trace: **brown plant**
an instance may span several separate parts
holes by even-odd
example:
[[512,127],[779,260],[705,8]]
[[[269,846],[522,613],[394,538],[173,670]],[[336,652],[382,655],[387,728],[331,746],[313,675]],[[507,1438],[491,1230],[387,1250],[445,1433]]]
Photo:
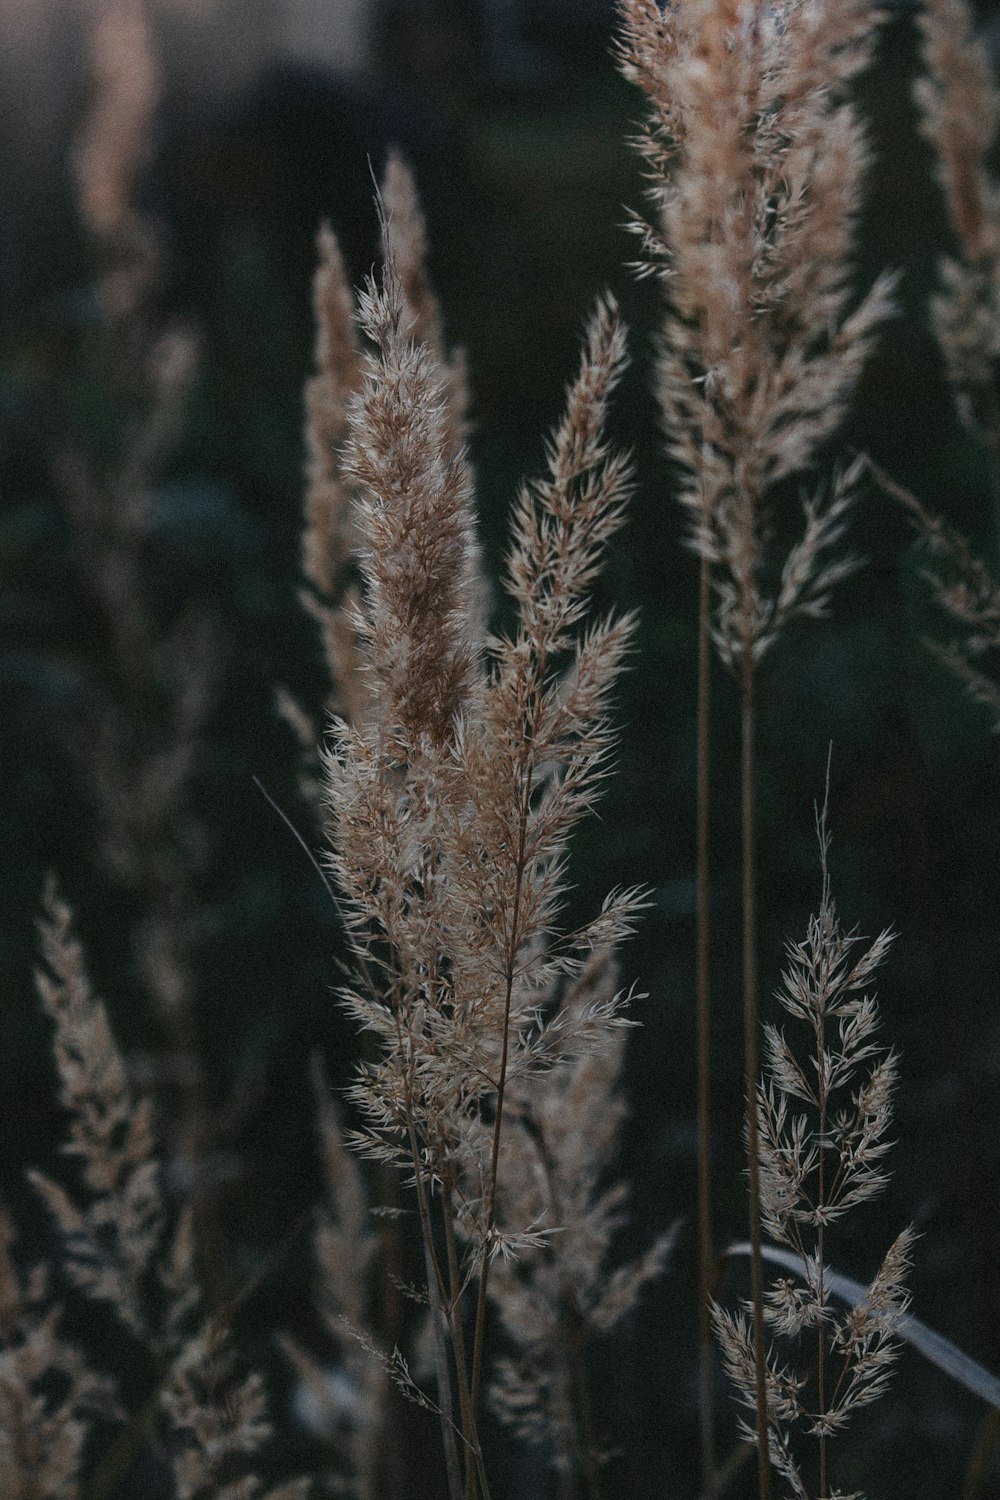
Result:
[[[885,930],[866,948],[857,933],[841,928],[832,898],[828,868],[826,809],[818,820],[822,874],[821,902],[803,941],[789,944],[779,1003],[804,1030],[803,1047],[795,1046],[777,1026],[764,1027],[766,1072],[755,1093],[763,1222],[773,1240],[792,1249],[798,1261],[800,1281],[778,1278],[766,1292],[765,1322],[773,1335],[797,1347],[803,1335],[815,1339],[814,1375],[800,1373],[802,1360],[783,1365],[773,1347],[766,1351],[770,1458],[795,1500],[862,1500],[829,1488],[827,1442],[846,1426],[853,1412],[882,1395],[899,1348],[897,1329],[908,1307],[905,1281],[914,1234],[905,1229],[890,1247],[864,1299],[843,1313],[834,1308],[829,1287],[829,1232],[846,1213],[876,1196],[887,1183],[884,1164],[898,1062],[877,1042],[878,1008],[869,983],[886,956],[894,934]],[[746,1407],[757,1412],[756,1331],[748,1312],[712,1309],[727,1371]],[[815,1488],[810,1484],[793,1440],[798,1434],[816,1439]]]
[[[647,95],[650,116],[638,143],[647,167],[653,218],[632,223],[644,249],[640,272],[662,278],[666,308],[659,346],[657,389],[670,455],[680,470],[680,495],[701,560],[698,859],[699,1223],[702,1312],[702,1452],[705,1484],[714,1487],[714,1446],[707,1311],[711,1272],[708,1130],[708,890],[707,885],[709,636],[740,682],[743,885],[743,990],[746,1088],[750,1100],[757,1074],[756,865],[754,800],[757,666],[788,624],[798,617],[824,614],[834,585],[856,564],[835,554],[860,470],[856,465],[804,503],[804,531],[783,559],[777,588],[766,580],[774,561],[767,546],[769,500],[777,483],[813,465],[822,443],[837,430],[879,324],[890,311],[891,278],[884,277],[858,302],[851,286],[851,253],[868,153],[861,123],[847,97],[848,83],[869,62],[877,33],[869,5],[853,0],[838,6],[707,0],[661,6],[654,0],[621,0],[620,65]],[[754,1320],[757,1349],[763,1350],[764,1309],[755,1111],[750,1107],[748,1155]],[[769,1495],[766,1372],[761,1351],[757,1365],[758,1459],[761,1496]]]
[[[624,364],[624,337],[613,306],[602,304],[591,323],[580,374],[570,389],[566,415],[550,442],[550,473],[519,495],[506,579],[520,618],[513,638],[483,638],[471,474],[451,417],[453,377],[430,345],[413,337],[414,320],[394,258],[391,221],[382,217],[387,252],[381,287],[370,282],[359,298],[359,327],[371,344],[362,387],[350,406],[345,468],[355,486],[363,589],[353,618],[370,693],[370,710],[359,724],[338,723],[326,757],[332,862],[361,979],[343,993],[349,1011],[382,1044],[378,1059],[365,1065],[350,1095],[367,1122],[357,1141],[369,1156],[398,1165],[415,1188],[437,1340],[447,1332],[453,1373],[437,1392],[452,1494],[489,1494],[477,1429],[490,1268],[497,1254],[519,1253],[540,1241],[532,1223],[502,1221],[499,1191],[506,1101],[515,1081],[551,1068],[555,1059],[596,1048],[623,1020],[624,996],[549,1019],[547,998],[559,977],[575,975],[589,951],[626,933],[638,908],[636,892],[618,892],[580,933],[555,938],[569,832],[594,799],[614,740],[606,710],[632,631],[631,618],[605,620],[580,630],[607,542],[621,522],[629,485],[627,464],[605,446],[603,427],[608,398]],[[466,1468],[461,1488],[450,1411],[453,1379]],[[473,1287],[472,1350],[466,1350],[463,1306]]]

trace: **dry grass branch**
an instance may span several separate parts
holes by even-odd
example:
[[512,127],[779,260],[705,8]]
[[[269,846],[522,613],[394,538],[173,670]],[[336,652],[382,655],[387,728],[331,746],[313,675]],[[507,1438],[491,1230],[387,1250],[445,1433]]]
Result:
[[[68,1116],[67,1154],[78,1163],[78,1182],[69,1191],[49,1176],[30,1174],[62,1237],[62,1268],[36,1268],[23,1280],[15,1265],[13,1225],[4,1211],[0,1218],[0,1482],[12,1500],[95,1500],[112,1492],[140,1448],[151,1443],[171,1471],[178,1500],[253,1500],[265,1487],[253,1469],[268,1431],[262,1380],[257,1374],[239,1375],[227,1344],[226,1318],[207,1318],[195,1274],[190,1212],[183,1209],[173,1222],[161,1189],[162,1164],[156,1153],[150,1102],[133,1090],[102,1004],[92,991],[70,912],[50,882],[39,922],[43,962],[38,975],[39,997],[54,1026],[53,1045],[61,1102]],[[135,1394],[101,1371],[103,1353],[70,1345],[61,1331],[65,1310],[58,1297],[58,1273],[125,1330],[144,1353],[154,1377],[152,1392],[136,1411]],[[267,1500],[305,1499],[305,1480],[273,1490]],[[162,1447],[154,1440],[158,1417],[163,1424]]]
[[[766,1352],[769,1439],[772,1462],[795,1500],[835,1500],[828,1473],[828,1441],[847,1425],[853,1412],[882,1395],[899,1348],[897,1330],[908,1304],[905,1282],[914,1235],[906,1229],[890,1248],[864,1299],[842,1313],[830,1301],[828,1232],[847,1214],[883,1190],[897,1058],[878,1043],[879,1012],[870,985],[894,938],[887,930],[866,947],[856,932],[842,929],[832,899],[827,861],[829,847],[825,809],[818,821],[822,871],[822,900],[803,941],[789,945],[779,1002],[803,1036],[800,1048],[778,1026],[765,1026],[765,1074],[756,1091],[762,1212],[767,1233],[797,1256],[801,1283],[779,1278],[767,1290],[765,1317],[772,1335],[795,1350],[787,1364],[773,1344]],[[755,1330],[749,1313],[714,1310],[727,1371],[749,1411],[757,1411]],[[796,1446],[803,1436],[815,1439],[816,1457],[810,1476]],[[814,1358],[807,1363],[799,1352],[803,1339],[814,1341]]]

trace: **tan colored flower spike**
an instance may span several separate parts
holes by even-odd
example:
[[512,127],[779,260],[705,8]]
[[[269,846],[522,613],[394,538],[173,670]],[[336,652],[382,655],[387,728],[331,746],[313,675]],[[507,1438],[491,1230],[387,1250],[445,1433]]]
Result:
[[[344,470],[354,486],[361,588],[351,619],[369,699],[363,721],[335,723],[326,759],[331,860],[356,958],[356,981],[343,992],[350,1014],[380,1043],[380,1054],[361,1068],[352,1096],[366,1124],[355,1140],[367,1155],[398,1166],[415,1189],[438,1352],[438,1395],[451,1495],[488,1494],[477,1433],[490,1268],[496,1256],[527,1252],[540,1242],[533,1223],[505,1216],[499,1184],[508,1097],[565,1060],[605,1044],[623,1019],[627,996],[616,995],[574,1014],[552,1007],[558,986],[577,974],[594,948],[612,945],[631,925],[641,901],[636,892],[612,893],[601,912],[577,934],[558,936],[568,835],[595,798],[614,742],[607,707],[633,632],[631,617],[588,623],[588,597],[631,490],[629,464],[609,448],[603,433],[609,398],[625,364],[624,333],[613,304],[601,304],[591,322],[579,374],[568,392],[566,414],[549,442],[549,474],[522,490],[515,508],[506,583],[519,615],[511,638],[484,634],[471,467],[457,437],[453,378],[432,319],[427,338],[427,302],[396,259],[394,218],[383,200],[384,272],[358,296],[358,327],[367,343],[364,379],[350,406]],[[453,1380],[464,1444],[465,1481],[446,1404]],[[471,1349],[467,1350],[461,1309],[466,1288],[474,1289]],[[412,240],[415,222],[396,181],[396,213]],[[451,1377],[440,1378],[441,1338],[450,1344]]]
[[[795,1500],[830,1500],[827,1441],[847,1425],[854,1411],[881,1396],[900,1348],[896,1331],[908,1307],[906,1280],[914,1234],[907,1228],[895,1239],[862,1301],[844,1311],[832,1299],[828,1261],[831,1231],[846,1214],[882,1192],[898,1060],[878,1042],[879,1013],[871,983],[895,936],[886,930],[867,946],[856,932],[842,929],[832,897],[828,867],[829,842],[825,810],[818,820],[822,876],[821,902],[802,941],[788,944],[786,969],[777,999],[802,1037],[801,1047],[776,1026],[765,1026],[765,1073],[756,1090],[762,1216],[770,1238],[795,1253],[799,1280],[777,1278],[766,1291],[765,1319],[770,1339],[766,1357],[770,1459]],[[727,1372],[749,1411],[756,1412],[756,1335],[748,1312],[712,1309]],[[815,1438],[816,1460],[808,1469],[799,1449],[802,1438]],[[787,1364],[778,1350],[791,1346]],[[748,1438],[755,1428],[744,1422]]]

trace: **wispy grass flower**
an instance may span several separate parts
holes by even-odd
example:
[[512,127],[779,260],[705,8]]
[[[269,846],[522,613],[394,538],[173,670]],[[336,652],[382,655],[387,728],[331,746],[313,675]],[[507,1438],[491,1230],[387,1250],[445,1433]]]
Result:
[[[765,1072],[755,1094],[762,1218],[769,1237],[795,1252],[801,1279],[777,1278],[766,1291],[765,1323],[777,1342],[766,1350],[770,1458],[796,1500],[835,1500],[828,1476],[828,1440],[847,1425],[853,1412],[883,1394],[899,1347],[895,1331],[909,1304],[905,1284],[914,1233],[905,1229],[890,1247],[863,1300],[845,1312],[833,1302],[828,1281],[829,1235],[844,1215],[882,1192],[898,1060],[878,1042],[879,1014],[871,983],[894,938],[887,930],[869,944],[841,926],[831,894],[827,860],[829,843],[824,814],[819,823],[822,873],[822,899],[802,941],[789,944],[779,1002],[793,1024],[792,1035],[772,1024],[764,1027]],[[713,1309],[726,1367],[745,1405],[756,1413],[756,1334],[749,1314]],[[815,1438],[816,1464],[809,1470],[800,1452],[801,1439]],[[784,1363],[782,1345],[793,1350]]]
[[[386,255],[381,285],[370,283],[358,298],[359,327],[369,345],[363,382],[351,405],[344,467],[356,487],[361,591],[353,620],[370,698],[362,723],[337,722],[326,760],[332,868],[342,895],[360,981],[344,993],[350,1013],[382,1044],[378,1059],[364,1066],[351,1094],[366,1122],[359,1142],[371,1156],[397,1164],[415,1189],[434,1305],[447,1324],[466,1464],[464,1495],[488,1492],[476,1433],[490,1268],[495,1256],[535,1244],[531,1225],[502,1222],[498,1191],[505,1107],[510,1081],[553,1065],[546,1004],[556,978],[573,976],[596,944],[607,945],[629,929],[640,901],[635,892],[615,893],[592,923],[569,938],[556,937],[564,889],[567,839],[606,776],[614,736],[606,714],[633,630],[630,617],[586,623],[588,596],[630,492],[628,464],[609,450],[602,435],[607,403],[625,362],[624,335],[613,306],[602,303],[591,323],[579,376],[570,388],[565,417],[550,441],[548,476],[521,490],[505,582],[519,613],[513,637],[483,635],[471,470],[456,437],[453,372],[414,331],[415,317],[393,251],[393,220],[383,219]],[[625,997],[557,1026],[559,1055],[593,1048],[621,1019]],[[471,1352],[466,1350],[462,1298],[475,1286]]]
[[77,1500],[81,1492],[83,1453],[94,1421],[119,1414],[112,1381],[90,1368],[86,1359],[59,1331],[61,1308],[54,1300],[51,1269],[39,1265],[23,1276],[14,1261],[15,1226],[5,1209],[0,1208],[0,1492],[9,1497],[31,1496],[33,1500]]
[[[50,883],[40,920],[43,963],[37,978],[41,1000],[53,1026],[60,1101],[68,1116],[69,1136],[65,1151],[78,1164],[77,1181],[70,1189],[39,1173],[30,1174],[63,1239],[63,1268],[68,1281],[124,1327],[135,1348],[143,1350],[153,1376],[153,1390],[140,1410],[129,1410],[133,1394],[92,1366],[85,1352],[66,1342],[60,1327],[64,1309],[52,1299],[52,1277],[39,1268],[22,1284],[13,1262],[11,1221],[0,1211],[0,1462],[4,1494],[58,1500],[80,1494],[85,1447],[99,1418],[105,1425],[104,1453],[90,1453],[92,1493],[109,1493],[160,1416],[166,1453],[178,1500],[201,1500],[207,1495],[245,1500],[264,1494],[264,1483],[255,1473],[258,1451],[270,1432],[263,1379],[254,1372],[239,1373],[225,1315],[208,1316],[196,1277],[191,1210],[168,1213],[149,1102],[133,1089],[102,1004],[91,987],[70,911]],[[267,1500],[305,1500],[304,1480],[268,1492]]]
[[[596,1049],[556,1059],[548,1070],[511,1079],[507,1134],[500,1158],[499,1190],[504,1219],[536,1225],[539,1242],[497,1265],[490,1286],[510,1352],[496,1364],[490,1398],[501,1421],[545,1450],[566,1485],[580,1484],[589,1500],[600,1500],[602,1466],[609,1449],[591,1388],[589,1368],[600,1339],[631,1310],[647,1285],[663,1271],[674,1233],[661,1234],[641,1257],[611,1270],[612,1241],[625,1223],[628,1191],[612,1172],[626,1107],[619,1080],[628,1032],[616,1027]],[[608,949],[598,948],[564,994],[549,1029],[555,1043],[561,1029],[574,1036],[581,1013],[613,1015],[618,987],[617,965]]]

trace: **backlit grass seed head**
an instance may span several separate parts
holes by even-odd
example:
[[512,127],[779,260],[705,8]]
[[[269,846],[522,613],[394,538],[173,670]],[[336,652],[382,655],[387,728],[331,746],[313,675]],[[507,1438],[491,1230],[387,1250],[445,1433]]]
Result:
[[[883,1190],[898,1059],[878,1041],[879,1013],[871,985],[894,939],[888,930],[869,943],[841,926],[831,893],[827,864],[828,844],[824,812],[819,821],[822,871],[822,899],[803,940],[788,944],[785,971],[777,998],[790,1024],[764,1027],[764,1075],[755,1094],[762,1221],[771,1239],[790,1248],[798,1263],[798,1278],[777,1277],[765,1293],[764,1322],[777,1342],[766,1350],[770,1458],[792,1496],[806,1500],[815,1492],[824,1500],[835,1494],[826,1481],[826,1440],[846,1426],[853,1412],[882,1395],[898,1351],[897,1326],[908,1305],[905,1283],[914,1235],[908,1228],[893,1242],[864,1298],[846,1312],[832,1301],[827,1263],[830,1233],[845,1215]],[[713,1314],[727,1372],[744,1407],[756,1412],[754,1341],[749,1309],[730,1313],[716,1307]],[[819,1449],[819,1489],[813,1490],[798,1450],[800,1436],[815,1438]]]
[[643,265],[663,280],[665,309],[658,359],[658,391],[669,449],[685,478],[680,497],[688,512],[693,543],[712,561],[718,585],[717,645],[730,665],[747,649],[759,659],[794,615],[822,613],[832,588],[852,565],[828,557],[843,528],[855,472],[841,477],[830,493],[805,502],[805,533],[786,561],[777,593],[766,583],[765,500],[778,481],[808,468],[841,422],[878,327],[891,312],[892,277],[881,277],[860,301],[851,287],[854,237],[869,154],[863,127],[848,97],[848,84],[870,59],[879,25],[866,2],[770,5],[702,0],[660,7],[652,0],[623,0],[620,54],[623,70],[647,95],[650,113],[638,146],[646,162],[651,218],[633,223],[643,247]]
[[[568,836],[605,777],[614,740],[606,712],[634,625],[629,617],[584,626],[588,597],[629,492],[628,468],[602,438],[607,401],[624,363],[624,336],[614,308],[603,303],[592,321],[579,376],[570,389],[565,417],[550,441],[548,475],[522,491],[515,513],[507,580],[521,617],[512,637],[482,640],[478,632],[470,471],[449,425],[446,379],[434,350],[411,339],[402,286],[390,259],[381,288],[370,283],[358,301],[360,325],[372,345],[362,389],[351,404],[347,463],[359,489],[358,523],[363,594],[357,610],[358,638],[371,698],[371,714],[362,726],[338,725],[327,756],[333,867],[344,895],[350,935],[371,984],[351,985],[346,1000],[357,1021],[380,1035],[387,1051],[360,1076],[355,1095],[370,1121],[367,1150],[405,1161],[415,1127],[424,1163],[435,1179],[444,1170],[434,1154],[444,1148],[461,1164],[468,1223],[474,1226],[483,1198],[483,1121],[507,1068],[526,1071],[546,1064],[548,1043],[536,1025],[554,976],[575,973],[594,945],[627,932],[641,900],[635,892],[617,893],[581,932],[558,938]],[[592,1017],[579,1023],[585,1039],[599,1029]],[[565,1027],[559,1046],[574,1044]]]

